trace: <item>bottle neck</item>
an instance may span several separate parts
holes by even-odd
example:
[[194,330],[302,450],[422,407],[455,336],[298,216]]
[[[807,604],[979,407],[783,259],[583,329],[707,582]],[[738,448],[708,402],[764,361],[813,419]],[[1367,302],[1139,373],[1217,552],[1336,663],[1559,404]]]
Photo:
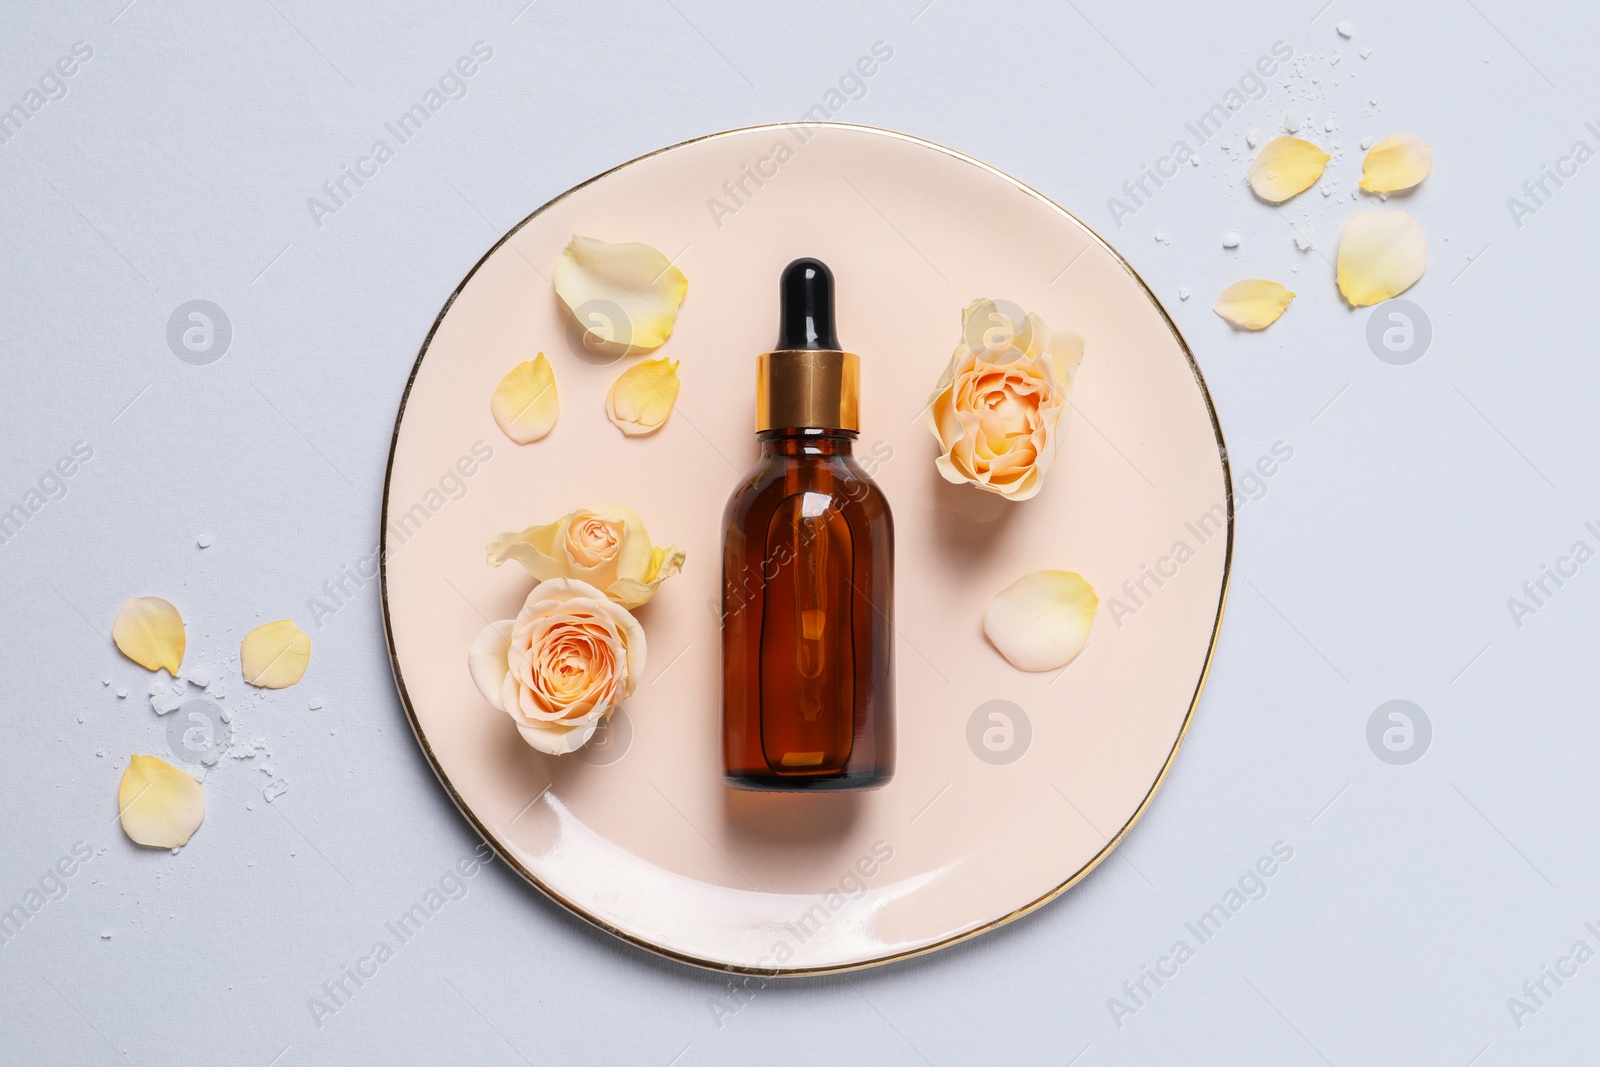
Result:
[[760,431],[758,435],[761,445],[763,457],[815,455],[820,456],[850,456],[853,452],[853,444],[857,436],[857,432],[834,429],[785,428]]

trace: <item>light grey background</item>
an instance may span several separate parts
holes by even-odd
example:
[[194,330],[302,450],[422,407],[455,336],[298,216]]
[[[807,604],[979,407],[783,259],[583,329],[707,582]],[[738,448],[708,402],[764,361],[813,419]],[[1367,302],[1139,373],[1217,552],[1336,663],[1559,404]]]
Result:
[[[94,54],[0,151],[3,268],[0,509],[11,507],[79,440],[94,456],[0,551],[5,720],[0,747],[0,909],[16,904],[77,841],[95,855],[0,951],[0,1058],[9,1063],[859,1063],[1574,1063],[1592,1060],[1600,962],[1590,961],[1517,1021],[1507,1003],[1582,940],[1600,951],[1600,856],[1594,846],[1600,562],[1590,562],[1518,621],[1507,601],[1598,524],[1594,323],[1600,161],[1589,161],[1518,222],[1506,203],[1581,140],[1600,150],[1591,8],[1501,0],[1186,4],[905,2],[741,5],[682,0],[312,4],[306,0],[100,0],[66,9],[11,1],[0,40],[0,108],[21,100],[81,40]],[[373,583],[315,627],[306,601],[371,551],[393,412],[421,339],[450,290],[500,233],[552,195],[631,156],[718,129],[799,117],[879,40],[894,56],[835,117],[915,133],[992,162],[1073,210],[1113,242],[1158,293],[1195,348],[1229,438],[1236,478],[1280,441],[1293,452],[1240,508],[1234,585],[1209,687],[1167,786],[1119,853],[1060,902],[977,942],[884,970],[762,988],[734,1014],[726,980],[651,958],[566,917],[496,862],[320,1027],[306,1003],[477,843],[422,759],[393,693]],[[143,697],[147,674],[118,655],[106,636],[119,603],[133,594],[165,594],[186,611],[191,655],[224,683],[241,739],[266,747],[209,773],[205,825],[178,855],[136,850],[115,825],[115,787],[129,752],[166,753],[165,726]],[[1368,314],[1340,303],[1329,264],[1360,173],[1361,138],[1411,130],[1437,147],[1434,175],[1401,205],[1427,229],[1432,264],[1409,298],[1431,319],[1432,346],[1419,362],[1396,367],[1367,348]],[[478,40],[494,55],[427,127],[319,227],[306,204]],[[1106,202],[1160,156],[1278,40],[1298,58],[1120,227]],[[1336,153],[1323,185],[1275,211],[1248,194],[1246,130],[1275,134],[1291,109]],[[313,666],[296,689],[247,693],[231,660],[248,627],[287,615],[312,631]],[[1279,279],[1301,295],[1265,334],[1239,335],[1208,310],[1221,286],[1251,275]],[[232,347],[209,367],[180,362],[165,342],[169,314],[192,298],[216,302],[232,322]],[[1398,698],[1425,709],[1433,738],[1423,759],[1396,766],[1368,749],[1368,717]],[[1204,946],[1185,930],[1281,840],[1294,857]],[[1122,990],[1182,938],[1196,954],[1138,1006]]]

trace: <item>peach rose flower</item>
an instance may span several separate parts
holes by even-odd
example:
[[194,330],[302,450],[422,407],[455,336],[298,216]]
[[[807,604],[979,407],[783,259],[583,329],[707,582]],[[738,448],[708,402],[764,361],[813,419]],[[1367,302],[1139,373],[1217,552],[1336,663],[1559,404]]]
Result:
[[633,692],[646,663],[646,639],[642,628],[628,610],[612,602],[602,591],[580,580],[554,577],[535,586],[515,619],[491,623],[480,632],[469,652],[469,671],[481,694],[491,705],[510,714],[523,738],[531,747],[554,756],[575,751],[589,741],[601,720]]
[[1052,333],[1039,316],[986,298],[975,301],[963,311],[963,340],[954,353],[928,405],[928,424],[943,451],[935,463],[942,477],[953,483],[968,483],[1018,502],[1036,495],[1057,452],[1075,373],[1083,355],[1084,339],[1073,333]]
[[633,609],[649,601],[661,582],[680,571],[686,555],[677,547],[655,548],[641,518],[630,509],[619,505],[607,505],[597,510],[579,509],[554,522],[500,535],[487,547],[487,561],[497,567],[510,558],[519,561],[535,579],[572,578],[592,585],[624,608]]

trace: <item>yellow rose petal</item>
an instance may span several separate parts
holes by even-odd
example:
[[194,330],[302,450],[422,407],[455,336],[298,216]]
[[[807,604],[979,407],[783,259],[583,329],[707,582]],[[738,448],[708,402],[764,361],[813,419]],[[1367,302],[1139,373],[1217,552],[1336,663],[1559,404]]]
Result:
[[676,315],[687,291],[687,279],[659,250],[642,243],[611,244],[591,237],[573,236],[554,268],[552,280],[556,291],[582,327],[599,342],[614,349],[655,349],[665,342],[673,331]]
[[609,391],[606,404],[608,418],[628,437],[650,434],[660,428],[671,414],[680,385],[676,371],[680,361],[661,358],[640,362],[620,375]]
[[1421,277],[1427,266],[1427,239],[1420,225],[1404,211],[1356,213],[1347,221],[1341,238],[1337,261],[1337,278],[1340,291],[1353,308],[1376,304],[1404,292]]
[[1024,576],[994,596],[986,610],[983,623],[986,636],[1012,665],[1024,671],[1047,671],[1060,668],[1071,662],[1085,646],[1098,605],[1098,598],[1090,584],[1076,573],[1062,570],[1040,570]]
[[1290,136],[1281,136],[1269,141],[1249,167],[1249,180],[1252,188],[1260,198],[1271,203],[1281,203],[1310,188],[1320,177],[1330,157],[1316,144]]
[[1235,325],[1248,330],[1260,330],[1272,324],[1282,315],[1296,294],[1274,281],[1259,279],[1246,279],[1229,286],[1218,297],[1213,308],[1216,313]]
[[558,419],[559,405],[553,371],[544,353],[539,353],[536,359],[518,364],[499,383],[491,398],[491,409],[494,419],[506,435],[516,443],[527,444],[539,440],[550,432]]
[[119,785],[118,800],[121,824],[127,836],[137,844],[161,848],[175,848],[186,844],[203,820],[205,811],[204,796],[200,784],[188,774],[153,756],[133,755]]
[[118,612],[112,627],[112,637],[119,650],[131,660],[150,670],[165,668],[174,677],[178,676],[186,646],[186,635],[181,615],[171,603],[160,597],[136,597],[127,601]]
[[240,656],[241,671],[246,682],[257,687],[279,689],[291,686],[300,681],[307,669],[311,646],[310,637],[290,620],[278,620],[255,628],[246,635],[241,643]]
[[1402,191],[1414,187],[1426,178],[1431,170],[1433,148],[1411,134],[1396,134],[1382,140],[1371,148],[1365,158],[1360,189],[1374,193]]

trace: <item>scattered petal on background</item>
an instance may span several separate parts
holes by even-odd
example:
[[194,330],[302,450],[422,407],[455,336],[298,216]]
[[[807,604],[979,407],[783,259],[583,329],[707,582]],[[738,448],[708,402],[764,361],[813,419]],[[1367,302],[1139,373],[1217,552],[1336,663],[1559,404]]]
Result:
[[649,434],[660,428],[671,414],[680,385],[676,371],[680,362],[666,358],[641,361],[621,374],[608,393],[606,407],[608,417],[625,435],[636,436]]
[[1369,306],[1391,298],[1406,290],[1422,276],[1428,263],[1427,239],[1420,225],[1408,213],[1397,211],[1377,211],[1353,214],[1346,223],[1340,242],[1337,263],[1337,277],[1340,291],[1353,307]]
[[992,643],[1013,666],[1026,671],[1047,671],[1066,666],[1085,646],[1098,605],[1098,598],[1090,584],[1076,573],[1062,570],[1042,570],[1025,575],[992,598],[984,615],[984,631]]
[[278,620],[255,628],[243,638],[240,653],[241,671],[246,682],[257,687],[279,689],[294,685],[301,680],[307,668],[311,645],[309,636],[290,620]]
[[178,676],[186,645],[184,623],[177,609],[169,602],[159,597],[134,597],[127,601],[119,611],[113,624],[112,637],[119,650],[131,660],[150,670],[165,668],[174,677]]
[[544,353],[539,353],[536,359],[518,364],[499,383],[491,399],[491,409],[494,419],[506,435],[516,443],[527,444],[546,436],[555,425],[560,410],[553,371]]
[[1384,139],[1372,147],[1366,155],[1360,189],[1374,193],[1402,191],[1416,186],[1427,177],[1431,169],[1433,148],[1411,134],[1396,134]]
[[1248,171],[1251,187],[1260,198],[1272,203],[1281,203],[1311,187],[1321,176],[1330,156],[1316,144],[1294,137],[1280,136],[1269,142],[1251,164]]
[[1277,282],[1263,279],[1245,279],[1227,287],[1217,298],[1213,310],[1222,317],[1237,326],[1251,330],[1260,330],[1270,325],[1280,317],[1296,295]]
[[121,824],[127,836],[137,844],[160,848],[175,848],[186,844],[203,820],[205,811],[204,795],[200,784],[188,774],[153,756],[133,755],[119,785],[118,800]]
[[588,237],[573,236],[554,268],[552,280],[556,291],[582,327],[604,344],[622,348],[655,349],[665,342],[673,331],[676,315],[687,291],[687,279],[660,251],[644,243],[609,243]]

